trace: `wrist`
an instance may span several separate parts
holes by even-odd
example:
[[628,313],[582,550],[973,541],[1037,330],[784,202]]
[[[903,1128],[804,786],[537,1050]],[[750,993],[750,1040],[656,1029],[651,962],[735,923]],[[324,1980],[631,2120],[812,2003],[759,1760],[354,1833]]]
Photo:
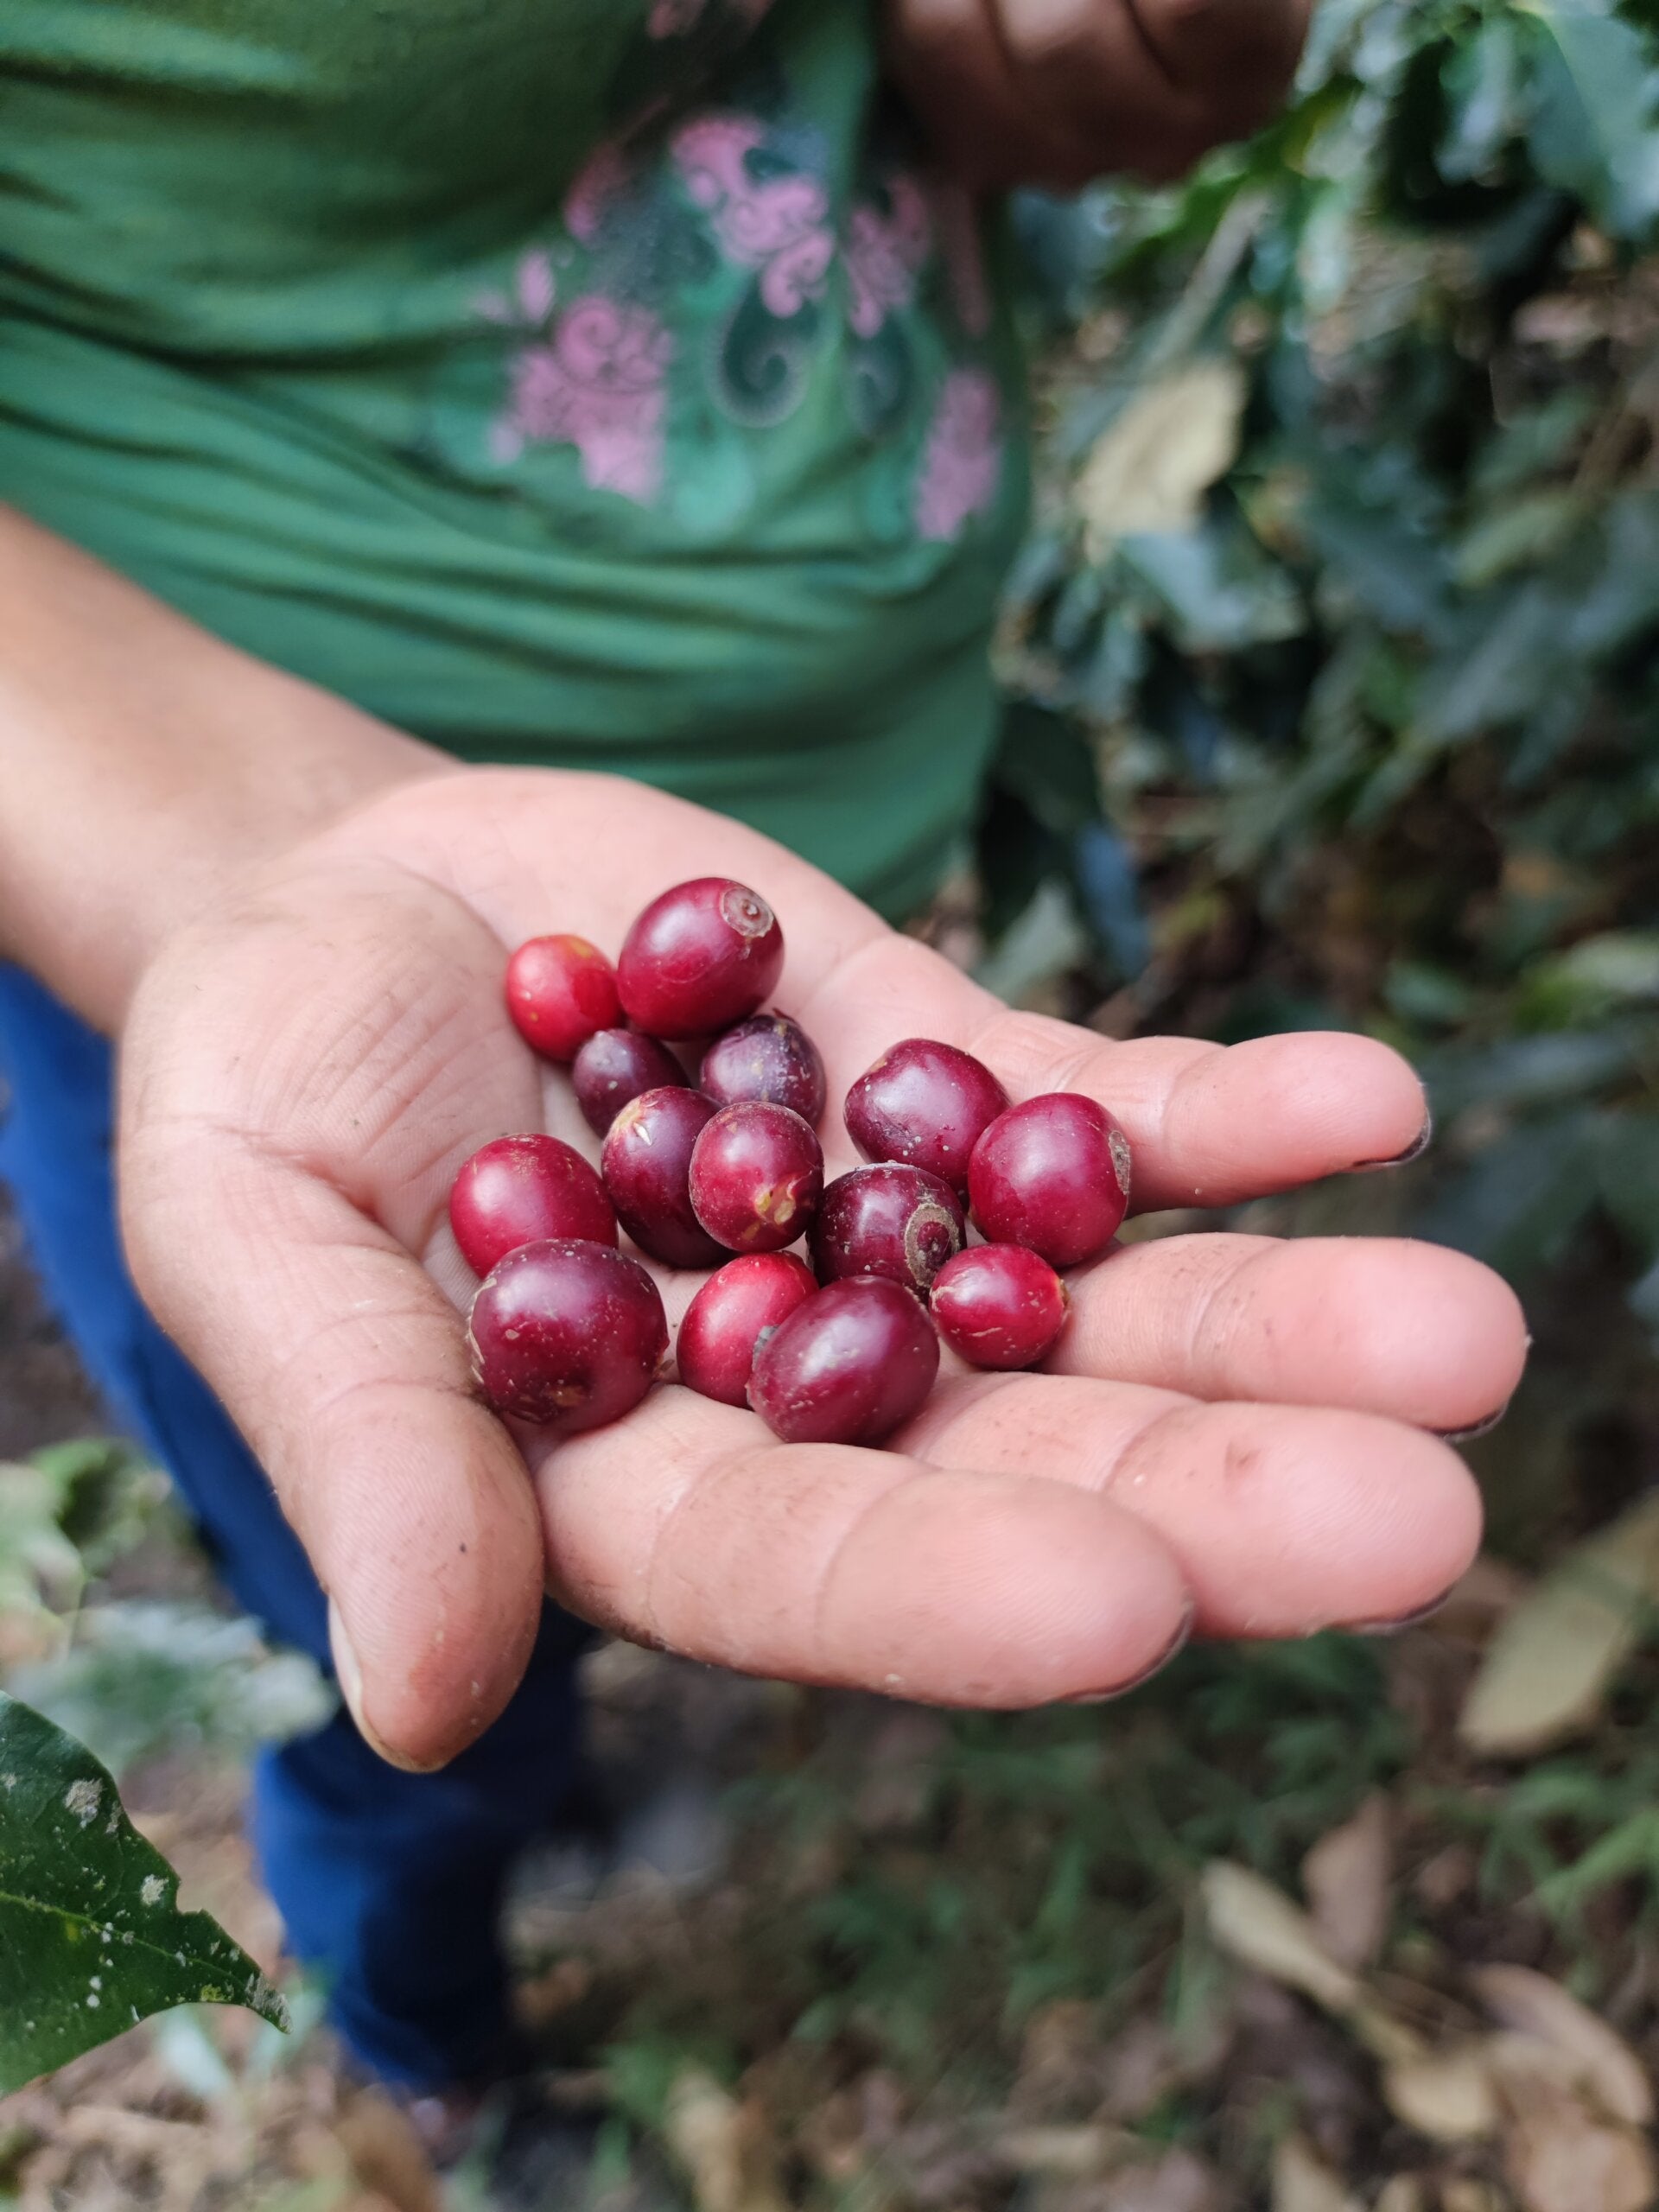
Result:
[[92,1025],[114,1034],[138,976],[177,929],[282,850],[396,785],[444,772],[448,758],[341,701],[223,644],[62,542],[0,512],[0,957],[20,961]]

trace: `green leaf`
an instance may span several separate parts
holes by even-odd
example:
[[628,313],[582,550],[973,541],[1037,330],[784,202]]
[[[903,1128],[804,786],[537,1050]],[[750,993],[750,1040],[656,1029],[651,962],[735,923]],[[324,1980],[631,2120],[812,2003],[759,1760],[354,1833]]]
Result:
[[1520,54],[1513,20],[1501,15],[1484,22],[1473,40],[1456,49],[1445,73],[1445,88],[1452,111],[1436,157],[1440,174],[1448,183],[1467,182],[1483,175],[1520,128],[1523,118],[1520,100]]
[[1241,536],[1207,527],[1188,531],[1131,534],[1119,541],[1119,559],[1154,596],[1172,620],[1183,649],[1197,652],[1226,650],[1281,640],[1300,634],[1306,628],[1306,617],[1289,579]]
[[178,1912],[175,1872],[129,1822],[110,1774],[82,1747],[42,1716],[0,1692],[0,2094],[5,2094],[158,2012],[195,2002],[243,2005],[280,2026],[286,2024],[283,2001],[256,1965],[207,1914]]
[[59,1611],[75,1601],[84,1580],[80,1554],[62,1531],[60,1518],[65,1502],[65,1485],[43,1467],[27,1463],[0,1463],[0,1614],[29,1618],[48,1616],[48,1626]]
[[1625,1004],[1659,1003],[1659,931],[1608,931],[1580,941],[1567,950],[1538,964],[1524,983],[1516,1009],[1527,1027],[1566,1028],[1599,1024]]
[[1524,1278],[1560,1260],[1596,1199],[1600,1120],[1591,1113],[1521,1126],[1484,1149],[1418,1225],[1418,1234],[1472,1255],[1513,1278]]
[[1545,486],[1529,492],[1484,516],[1460,539],[1454,555],[1456,579],[1465,588],[1478,589],[1551,554],[1585,521],[1591,507],[1586,496],[1567,486]]
[[1599,1154],[1599,1179],[1602,1204],[1641,1256],[1643,1264],[1659,1262],[1659,1115],[1634,1113],[1609,1117]]
[[1659,135],[1656,135],[1656,75],[1649,44],[1633,26],[1586,0],[1523,0],[1523,10],[1545,29],[1530,140],[1534,160],[1545,180],[1577,196],[1615,233],[1633,240],[1643,239],[1659,213]]
[[315,1664],[303,1653],[270,1651],[251,1619],[225,1617],[203,1605],[158,1601],[118,1601],[85,1609],[68,1649],[16,1672],[11,1684],[18,1694],[88,1746],[118,1773],[160,1751],[195,1746],[240,1757],[261,1742],[283,1738],[321,1726],[334,1711],[334,1700]]
[[1444,553],[1425,530],[1405,515],[1361,502],[1344,485],[1327,482],[1309,505],[1302,521],[1307,537],[1327,565],[1331,582],[1344,588],[1357,607],[1389,628],[1436,638],[1445,632],[1450,579]]
[[1659,1047],[1659,1039],[1643,1036],[1633,1025],[1504,1039],[1490,1046],[1455,1046],[1433,1056],[1423,1067],[1438,1120],[1448,1120],[1476,1106],[1496,1106],[1510,1110],[1544,1108],[1588,1096],[1627,1076],[1647,1052]]
[[1071,720],[1025,701],[1007,709],[992,774],[996,784],[1019,798],[1039,823],[1052,833],[1065,836],[1099,819],[1100,795],[1093,757],[1084,735]]

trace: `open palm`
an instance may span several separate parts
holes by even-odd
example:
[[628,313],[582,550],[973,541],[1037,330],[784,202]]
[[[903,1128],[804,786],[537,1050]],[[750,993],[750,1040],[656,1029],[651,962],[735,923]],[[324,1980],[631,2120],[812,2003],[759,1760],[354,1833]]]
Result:
[[[574,928],[614,953],[632,914],[671,881],[719,872],[753,884],[781,916],[789,954],[775,1002],[803,1021],[824,1053],[833,1101],[887,1044],[910,1034],[950,1039],[986,1059],[1015,1096],[1076,1088],[1109,1103],[1133,1139],[1138,1209],[1219,1205],[1402,1154],[1425,1120],[1417,1079],[1387,1048],[1349,1035],[1294,1034],[1224,1050],[1184,1039],[1112,1043],[1056,1021],[1012,1012],[783,849],[716,816],[609,778],[466,769],[401,790],[300,848],[168,944],[141,986],[124,1042],[121,1175],[124,1231],[139,1287],[246,1433],[307,1548],[354,1653],[359,1718],[389,1752],[424,1765],[454,1754],[501,1709],[525,1664],[543,1591],[617,1633],[734,1668],[945,1701],[1011,1707],[1113,1691],[1147,1672],[1184,1634],[1281,1636],[1408,1614],[1455,1580],[1477,1541],[1478,1503],[1461,1461],[1432,1433],[1471,1427],[1503,1406],[1520,1372],[1525,1334],[1515,1299],[1494,1275],[1451,1252],[1399,1243],[1184,1236],[1116,1251],[1073,1278],[1075,1315],[1047,1373],[1001,1376],[953,1371],[889,1450],[778,1445],[753,1414],[664,1386],[620,1424],[554,1446],[527,1431],[516,1441],[473,1394],[458,1310],[473,1287],[447,1228],[446,1193],[461,1160],[493,1136],[543,1126],[595,1152],[562,1075],[533,1060],[506,1020],[500,991],[505,950],[536,932]],[[833,1109],[824,1136],[830,1173],[854,1163]],[[699,1279],[661,1275],[672,1321]]]

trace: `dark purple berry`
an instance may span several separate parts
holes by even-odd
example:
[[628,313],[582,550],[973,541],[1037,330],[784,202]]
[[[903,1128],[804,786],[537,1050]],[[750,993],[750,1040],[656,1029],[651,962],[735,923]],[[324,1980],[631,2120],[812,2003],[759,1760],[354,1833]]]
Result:
[[752,1014],[770,994],[783,968],[783,934],[771,907],[754,891],[728,879],[702,878],[675,887],[655,899],[630,927],[617,967],[621,1004],[633,1026],[658,1038],[690,1038],[727,1028]]
[[622,1226],[642,1250],[664,1264],[682,1268],[709,1268],[724,1259],[727,1252],[699,1225],[691,1205],[689,1184],[690,1160],[698,1135],[717,1110],[711,1101],[687,1087],[663,1087],[643,1093],[623,1107],[612,1122],[601,1154],[604,1183]]
[[934,1281],[930,1304],[933,1318],[945,1341],[968,1363],[982,1369],[1019,1370],[1036,1365],[1054,1345],[1065,1325],[1071,1302],[1065,1285],[1048,1262],[1030,1249],[1009,1244],[988,1244],[965,1249],[944,1265]]
[[680,1382],[702,1395],[740,1408],[747,1402],[747,1387],[760,1343],[818,1287],[809,1268],[798,1256],[785,1251],[739,1256],[715,1272],[698,1290],[682,1321],[677,1341],[677,1366]]
[[674,1054],[656,1039],[614,1027],[597,1032],[578,1051],[570,1073],[577,1102],[590,1128],[603,1138],[620,1109],[648,1090],[666,1087],[693,1087]]
[[697,1136],[689,1169],[692,1210],[702,1226],[728,1249],[753,1252],[777,1251],[804,1234],[815,1215],[823,1190],[823,1155],[817,1136],[805,1121],[783,1106],[754,1101],[728,1107],[716,1113]]
[[893,1161],[856,1168],[835,1179],[824,1192],[810,1238],[813,1264],[822,1282],[869,1274],[887,1278],[925,1299],[938,1270],[965,1243],[967,1222],[951,1186],[919,1168]]
[[843,1108],[847,1128],[859,1150],[870,1160],[903,1160],[948,1182],[961,1196],[966,1193],[969,1156],[982,1131],[1009,1106],[1007,1093],[989,1070],[967,1052],[934,1039],[912,1039],[890,1047],[850,1088]]
[[617,1227],[614,1211],[596,1170],[569,1146],[549,1135],[533,1134],[501,1138],[482,1147],[461,1166],[450,1192],[449,1216],[458,1247],[474,1273],[485,1276],[506,1254],[524,1245],[549,1239],[578,1239],[616,1245]]
[[1060,1268],[1092,1258],[1109,1243],[1127,1212],[1132,1165],[1128,1136],[1108,1109],[1080,1094],[1041,1095],[1009,1109],[988,1128],[976,1147],[970,1164],[969,1185],[973,1217],[989,1242],[1026,1245]]
[[761,1100],[789,1108],[817,1128],[821,1120],[826,1098],[826,1080],[823,1059],[808,1035],[787,1015],[768,1014],[752,1016],[715,1040],[702,1057],[698,1087],[722,1105]]
[[939,1362],[938,1338],[925,1313],[913,1297],[887,1279],[863,1277],[833,1283],[806,1300],[768,1338],[757,1357],[749,1391],[750,1403],[776,1434],[789,1443],[879,1444],[918,1411],[931,1389]]
[[476,1293],[468,1321],[474,1376],[495,1412],[565,1434],[578,1433],[619,1419],[643,1399],[667,1350],[668,1331],[661,1298],[640,1264],[609,1246],[577,1240],[547,1240],[521,1247],[501,1260]]

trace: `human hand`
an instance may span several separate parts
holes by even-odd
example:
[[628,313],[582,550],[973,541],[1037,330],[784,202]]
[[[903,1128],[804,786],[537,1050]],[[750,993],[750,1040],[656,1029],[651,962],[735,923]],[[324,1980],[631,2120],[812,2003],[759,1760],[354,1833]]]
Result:
[[887,0],[888,65],[957,176],[976,189],[1031,183],[1070,191],[1108,172],[1128,172],[1158,181],[1178,177],[1214,144],[1248,135],[1271,117],[1289,86],[1311,16],[1312,0]]
[[[332,1598],[343,1686],[366,1733],[403,1764],[438,1764],[490,1722],[520,1678],[545,1585],[572,1610],[617,1633],[736,1669],[964,1704],[1015,1707],[1119,1689],[1156,1664],[1185,1634],[1276,1637],[1407,1615],[1440,1595],[1467,1564],[1478,1535],[1478,1497],[1461,1461],[1428,1431],[1470,1427],[1503,1407],[1522,1365],[1523,1321],[1503,1283],[1465,1257],[1418,1243],[1195,1235],[1122,1249],[1075,1275],[1073,1318],[1046,1374],[953,1372],[889,1450],[779,1446],[751,1413],[660,1386],[622,1423],[559,1444],[508,1434],[472,1389],[460,1315],[473,1287],[448,1229],[446,1194],[461,1161],[492,1137],[543,1126],[594,1153],[563,1073],[534,1060],[506,1019],[501,986],[507,950],[537,931],[573,927],[614,952],[632,915],[663,887],[692,874],[731,874],[774,904],[789,942],[777,1003],[802,1020],[825,1054],[832,1098],[897,1038],[936,1036],[982,1056],[1017,1096],[1077,1088],[1109,1103],[1132,1137],[1138,1208],[1224,1205],[1408,1152],[1426,1120],[1416,1077],[1386,1047],[1349,1034],[1286,1036],[1224,1049],[1183,1039],[1121,1043],[1010,1010],[783,849],[721,817],[611,778],[480,769],[403,787],[298,846],[167,940],[140,984],[124,1032],[120,1171],[125,1235],[139,1287],[243,1427]],[[659,1274],[674,1320],[701,1279]],[[829,1172],[854,1163],[833,1115]]]

